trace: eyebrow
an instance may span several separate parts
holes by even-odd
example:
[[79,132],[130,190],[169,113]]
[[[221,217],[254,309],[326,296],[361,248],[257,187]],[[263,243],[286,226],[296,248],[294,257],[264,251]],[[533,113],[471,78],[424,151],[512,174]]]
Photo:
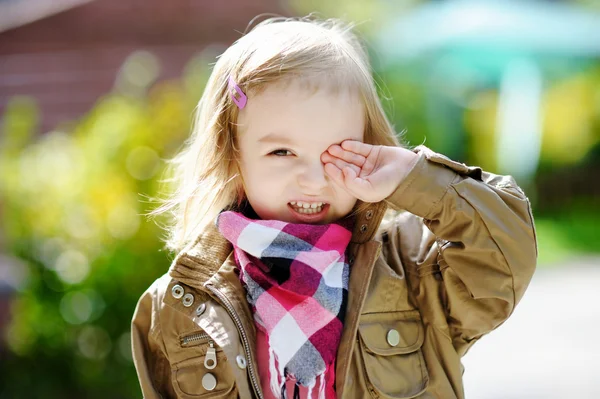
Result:
[[279,135],[275,133],[270,133],[258,140],[259,143],[278,143],[288,145],[293,144],[293,141],[288,138],[284,136]]

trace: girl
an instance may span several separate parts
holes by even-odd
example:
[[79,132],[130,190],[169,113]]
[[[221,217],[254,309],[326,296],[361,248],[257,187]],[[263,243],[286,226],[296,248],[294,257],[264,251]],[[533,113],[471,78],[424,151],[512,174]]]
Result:
[[503,323],[521,299],[533,273],[538,254],[529,200],[511,177],[491,174],[453,161],[422,146],[410,150],[400,144],[380,105],[364,48],[347,27],[338,22],[297,19],[270,19],[258,25],[224,52],[216,64],[199,105],[193,136],[176,160],[178,191],[158,212],[172,209],[175,216],[167,244],[177,254],[168,272],[154,282],[139,300],[132,322],[132,342],[134,359],[144,398],[218,398],[464,398],[461,358],[477,340]]

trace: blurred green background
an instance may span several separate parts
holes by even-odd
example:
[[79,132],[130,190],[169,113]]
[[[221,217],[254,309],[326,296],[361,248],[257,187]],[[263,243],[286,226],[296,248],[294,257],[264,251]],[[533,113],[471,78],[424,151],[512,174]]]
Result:
[[[497,173],[513,175],[532,201],[537,230],[540,268],[564,268],[580,256],[600,260],[599,226],[600,222],[600,3],[593,1],[472,2],[468,1],[266,1],[253,9],[239,1],[198,10],[191,18],[200,26],[212,19],[220,23],[222,34],[205,28],[161,42],[150,33],[136,36],[156,44],[135,46],[136,40],[111,72],[109,88],[95,88],[93,102],[71,118],[52,123],[53,110],[42,104],[48,94],[18,88],[20,79],[60,79],[39,71],[20,76],[8,64],[9,57],[27,52],[65,52],[57,43],[71,40],[85,24],[73,24],[71,30],[46,42],[39,27],[42,22],[60,31],[61,21],[86,17],[86,7],[104,7],[113,11],[128,1],[80,1],[76,9],[64,8],[59,21],[52,13],[28,19],[15,12],[17,0],[0,1],[0,82],[2,106],[0,117],[0,398],[128,398],[141,396],[130,354],[129,325],[137,299],[153,280],[166,272],[174,255],[162,250],[160,222],[143,216],[157,205],[151,199],[166,195],[160,183],[166,160],[175,154],[189,134],[193,112],[217,54],[242,33],[253,16],[271,10],[291,17],[318,11],[322,17],[338,17],[359,23],[357,29],[367,40],[384,105],[396,127],[412,145],[423,144],[454,159]],[[135,9],[156,22],[184,4],[151,1]],[[185,40],[184,65],[174,73],[165,61],[164,46],[180,49]],[[76,84],[59,84],[61,90],[68,90],[70,97],[84,92]],[[126,35],[130,16],[124,15],[122,29],[113,35]],[[70,51],[81,51],[83,39],[79,39]],[[197,35],[204,35],[201,46],[192,44]],[[107,56],[100,47],[95,51],[99,60]],[[38,51],[26,46],[39,42]]]

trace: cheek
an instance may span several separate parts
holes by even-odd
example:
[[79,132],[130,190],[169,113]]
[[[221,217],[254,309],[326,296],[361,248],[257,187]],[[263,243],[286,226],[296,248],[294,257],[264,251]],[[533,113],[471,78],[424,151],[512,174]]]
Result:
[[254,178],[263,181],[271,181],[273,182],[285,180],[285,179],[290,177],[292,173],[291,165],[280,162],[270,162],[262,162],[254,166],[251,172]]
[[284,165],[279,165],[275,163],[264,162],[260,164],[247,165],[241,172],[245,183],[247,187],[250,191],[263,193],[265,189],[276,188],[286,183],[291,177],[291,172],[289,168]]

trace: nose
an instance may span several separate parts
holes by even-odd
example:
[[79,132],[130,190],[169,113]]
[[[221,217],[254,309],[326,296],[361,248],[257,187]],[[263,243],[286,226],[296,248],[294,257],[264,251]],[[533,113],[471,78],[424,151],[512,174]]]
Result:
[[312,194],[316,195],[322,192],[327,187],[329,178],[324,170],[324,166],[319,158],[317,162],[313,162],[303,167],[298,177],[298,184],[303,190],[305,194]]

